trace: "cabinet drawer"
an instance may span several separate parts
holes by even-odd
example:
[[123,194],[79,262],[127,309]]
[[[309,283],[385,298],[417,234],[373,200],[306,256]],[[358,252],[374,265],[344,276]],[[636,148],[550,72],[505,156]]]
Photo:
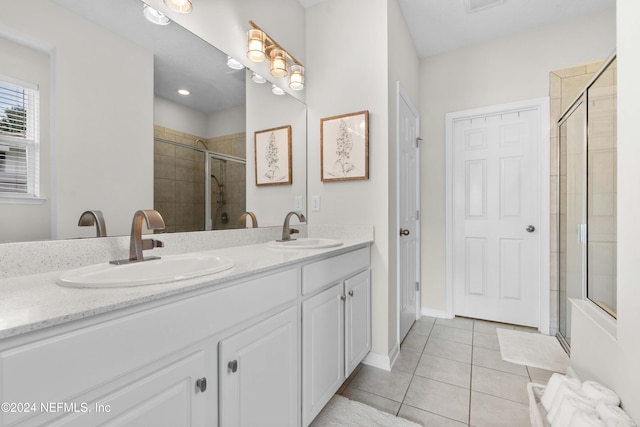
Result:
[[[108,321],[71,332],[61,333],[52,337],[0,353],[0,370],[2,381],[0,388],[0,402],[51,402],[62,402],[111,382],[165,356],[194,344],[207,337],[251,319],[274,308],[293,301],[298,297],[296,268],[249,280],[230,286]],[[27,417],[32,414],[0,413],[0,426]]]
[[325,286],[338,281],[352,274],[368,267],[370,263],[370,248],[366,247],[355,251],[340,255],[303,266],[302,273],[302,294],[307,295]]

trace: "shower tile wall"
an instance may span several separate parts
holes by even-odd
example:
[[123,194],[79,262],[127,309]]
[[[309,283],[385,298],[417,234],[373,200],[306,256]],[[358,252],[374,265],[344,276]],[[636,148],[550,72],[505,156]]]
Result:
[[[244,228],[246,224],[240,222],[240,218],[246,209],[246,165],[229,161],[225,162],[223,167],[220,161],[214,160],[212,163],[212,173],[216,174],[216,170],[221,168],[224,172],[223,183],[224,181],[224,199],[226,203],[217,215],[214,229]],[[207,139],[207,145],[210,151],[226,154],[246,159],[246,132],[239,133]],[[214,180],[211,185],[214,192],[212,195],[212,212],[216,209],[217,191]],[[221,213],[223,212],[227,214],[229,221],[225,225],[221,220]]]
[[[180,147],[154,140],[154,209],[158,210],[165,220],[166,232],[176,232],[199,231],[204,229],[204,204],[205,200],[204,153],[186,148]],[[245,165],[229,161],[224,163],[213,159],[211,172],[223,183],[224,199],[226,203],[219,209],[214,223],[216,229],[223,229],[244,227],[239,218],[246,209],[246,170]],[[156,125],[154,129],[154,137],[194,147],[196,139],[202,139],[209,150],[242,158],[246,157],[246,141],[244,132],[225,136],[207,139],[199,136]],[[213,181],[212,186],[212,213],[216,212],[219,189]],[[220,220],[223,212],[227,214],[229,221],[225,224]],[[198,148],[203,148],[199,143]]]
[[550,285],[551,289],[550,296],[550,325],[551,333],[555,334],[558,330],[558,292],[559,288],[558,265],[558,233],[557,226],[558,222],[557,183],[557,156],[558,138],[557,121],[563,112],[575,99],[600,67],[604,61],[594,62],[550,72],[550,111],[551,119],[550,134],[550,216]]

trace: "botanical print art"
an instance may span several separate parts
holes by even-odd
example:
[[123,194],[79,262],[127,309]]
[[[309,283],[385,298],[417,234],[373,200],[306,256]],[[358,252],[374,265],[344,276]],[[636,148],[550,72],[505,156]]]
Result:
[[284,126],[277,128],[269,129],[255,132],[255,152],[256,186],[266,185],[292,184],[291,161],[291,126]]
[[368,110],[355,113],[321,119],[321,181],[330,181],[368,179]]

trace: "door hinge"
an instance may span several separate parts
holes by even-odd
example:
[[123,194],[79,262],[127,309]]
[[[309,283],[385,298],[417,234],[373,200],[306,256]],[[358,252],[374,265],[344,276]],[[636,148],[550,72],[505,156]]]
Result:
[[420,282],[416,281],[416,292],[419,292],[420,290]]
[[423,142],[423,139],[419,137],[417,137],[416,140],[416,147],[419,147],[419,144],[422,140]]

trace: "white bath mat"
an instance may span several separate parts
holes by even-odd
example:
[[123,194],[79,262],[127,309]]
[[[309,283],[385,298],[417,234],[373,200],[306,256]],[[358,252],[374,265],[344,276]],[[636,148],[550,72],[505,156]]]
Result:
[[569,363],[569,358],[558,341],[556,337],[540,334],[498,328],[497,331],[500,347],[502,359],[510,362],[544,369],[556,372],[566,373]]
[[311,424],[310,427],[336,427],[340,426],[357,427],[420,427],[420,425],[378,410],[359,402],[353,401],[342,396],[334,395],[330,401]]

